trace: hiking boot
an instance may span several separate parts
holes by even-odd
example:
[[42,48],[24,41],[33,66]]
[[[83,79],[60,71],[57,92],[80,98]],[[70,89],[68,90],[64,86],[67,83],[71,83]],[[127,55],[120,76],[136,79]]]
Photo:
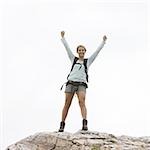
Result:
[[85,119],[83,119],[82,124],[82,130],[87,131],[88,130],[87,123],[88,121]]
[[63,121],[59,123],[61,124],[60,125],[59,132],[64,132],[65,122]]

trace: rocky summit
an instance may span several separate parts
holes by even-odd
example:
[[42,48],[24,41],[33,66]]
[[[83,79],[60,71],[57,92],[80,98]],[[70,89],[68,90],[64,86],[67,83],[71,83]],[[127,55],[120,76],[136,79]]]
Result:
[[150,150],[150,137],[139,137],[119,136],[117,137],[111,134],[103,133],[88,131],[78,131],[77,133],[71,134],[73,133],[63,132],[64,133],[56,132],[43,132],[37,133],[19,141],[16,143],[9,146],[6,150]]

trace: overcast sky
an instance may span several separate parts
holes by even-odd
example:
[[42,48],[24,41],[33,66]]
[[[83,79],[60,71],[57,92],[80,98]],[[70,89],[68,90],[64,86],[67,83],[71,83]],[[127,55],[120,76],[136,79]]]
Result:
[[[127,1],[123,0],[113,1],[108,0],[102,1],[95,0],[69,1],[64,1],[56,0],[52,1],[46,0],[8,0],[2,2],[3,10],[3,72],[3,103],[2,122],[3,132],[2,136],[3,140],[3,148],[19,140],[37,132],[46,131],[52,132],[58,130],[61,119],[61,113],[64,102],[64,89],[60,92],[60,87],[65,81],[70,70],[71,64],[64,47],[61,42],[60,31],[63,30],[66,32],[65,36],[74,54],[76,55],[76,47],[80,44],[84,44],[87,50],[86,57],[88,57],[95,51],[97,47],[102,41],[103,34],[107,36],[108,40],[89,70],[89,87],[87,91],[86,101],[88,114],[89,130],[110,133],[116,135],[145,136],[150,135],[150,79],[150,53],[148,50],[148,25],[147,21],[148,13],[146,0],[133,0]],[[77,98],[75,95],[67,118],[65,131],[73,133],[81,129],[81,116]]]

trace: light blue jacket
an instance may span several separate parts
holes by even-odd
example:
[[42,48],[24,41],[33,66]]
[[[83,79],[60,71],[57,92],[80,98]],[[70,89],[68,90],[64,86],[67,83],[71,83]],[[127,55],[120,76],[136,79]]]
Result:
[[[75,64],[72,71],[71,72],[68,78],[68,80],[80,82],[84,82],[87,83],[86,78],[85,68],[83,64],[83,61],[78,60],[77,63],[81,63],[79,64]],[[96,51],[88,58],[87,65],[87,69],[88,69],[95,59],[99,53],[100,51],[103,47],[105,43],[105,41],[102,41],[102,42],[98,47]],[[68,56],[71,62],[72,63],[73,63],[75,56],[75,54],[74,56],[65,38],[63,37],[61,40],[65,47],[67,51]]]

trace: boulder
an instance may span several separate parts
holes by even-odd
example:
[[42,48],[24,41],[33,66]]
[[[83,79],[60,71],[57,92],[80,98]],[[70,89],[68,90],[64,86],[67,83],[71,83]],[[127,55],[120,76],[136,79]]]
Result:
[[117,137],[111,134],[105,133],[101,133],[93,131],[79,131],[77,132],[72,134],[72,133],[65,132],[59,133],[61,132],[43,132],[37,133],[19,141],[12,145],[8,146],[6,150],[150,150],[150,137],[139,137],[119,136]]

